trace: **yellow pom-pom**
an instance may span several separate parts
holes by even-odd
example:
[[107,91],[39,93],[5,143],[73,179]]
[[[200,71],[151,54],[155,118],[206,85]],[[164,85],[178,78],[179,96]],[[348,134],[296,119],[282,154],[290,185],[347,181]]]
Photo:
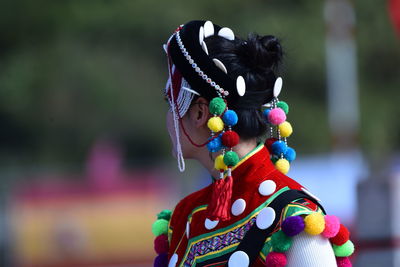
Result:
[[216,157],[214,164],[215,169],[220,170],[226,170],[227,168],[226,164],[224,162],[224,156],[222,155],[220,155]]
[[318,235],[322,233],[325,228],[325,223],[324,216],[320,213],[316,212],[306,216],[304,219],[305,227],[304,231],[309,234],[312,235]]
[[207,125],[210,130],[214,132],[219,132],[223,130],[224,126],[224,124],[221,118],[219,117],[213,117],[209,119]]
[[283,137],[288,137],[293,133],[293,129],[290,123],[286,121],[282,123],[277,127],[279,127],[280,135]]
[[276,169],[283,173],[283,174],[287,174],[290,168],[290,166],[289,161],[288,161],[285,159],[278,159],[275,163],[275,165]]

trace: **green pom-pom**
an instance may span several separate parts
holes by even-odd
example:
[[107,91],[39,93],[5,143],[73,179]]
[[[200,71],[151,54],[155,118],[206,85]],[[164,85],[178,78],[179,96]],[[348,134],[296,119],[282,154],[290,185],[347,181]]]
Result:
[[332,245],[334,252],[335,256],[340,257],[347,257],[353,254],[354,250],[354,245],[349,239],[347,242],[340,246],[334,245],[334,244]]
[[239,158],[236,152],[232,151],[228,151],[224,156],[224,161],[225,165],[232,167],[236,165],[239,161]]
[[282,231],[278,231],[271,236],[271,243],[274,251],[277,252],[284,252],[288,250],[291,247],[292,243],[292,238],[288,236]]
[[171,217],[172,211],[170,210],[164,209],[166,210],[163,210],[159,213],[157,215],[157,219],[163,219],[169,221]]
[[287,103],[283,101],[280,101],[277,103],[277,107],[281,108],[285,113],[286,114],[290,113],[289,112],[289,107]]
[[219,97],[216,97],[212,99],[209,104],[209,109],[210,113],[216,115],[220,115],[224,112],[226,108],[226,104],[224,100],[223,99]]
[[275,156],[271,156],[271,160],[274,165],[279,159],[279,157],[278,157],[274,155]]
[[168,221],[164,219],[159,219],[155,221],[152,226],[152,233],[156,236],[162,235],[163,234],[167,234],[168,230]]

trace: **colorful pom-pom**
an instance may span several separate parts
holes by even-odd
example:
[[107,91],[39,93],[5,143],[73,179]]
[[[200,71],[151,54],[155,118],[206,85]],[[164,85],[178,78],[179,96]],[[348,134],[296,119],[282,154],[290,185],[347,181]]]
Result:
[[283,137],[288,137],[293,133],[293,129],[291,125],[288,121],[284,121],[283,123],[279,124],[278,129],[279,127],[280,135]]
[[284,152],[284,157],[290,162],[291,162],[296,159],[296,152],[293,148],[289,147],[287,147],[287,149],[285,153]]
[[164,234],[156,237],[154,241],[154,249],[157,254],[168,253],[169,246],[168,241],[168,236]]
[[285,113],[287,115],[289,112],[289,107],[287,103],[283,101],[279,101],[277,104],[277,107],[281,108]]
[[274,155],[272,155],[270,159],[271,159],[272,163],[275,164],[279,159],[279,157]]
[[281,228],[284,233],[288,236],[294,236],[300,233],[304,230],[305,225],[304,223],[304,219],[300,216],[289,216],[291,217],[287,217],[282,223]]
[[227,147],[232,147],[236,146],[239,142],[239,135],[234,131],[227,131],[223,133],[222,138],[222,144]]
[[268,120],[271,124],[276,125],[278,125],[282,123],[286,120],[286,115],[284,111],[280,108],[274,108],[273,110],[272,108],[268,115]]
[[336,236],[335,236],[332,238],[330,238],[331,243],[338,246],[342,245],[349,240],[350,234],[347,228],[342,224],[341,223],[339,231]]
[[226,170],[227,168],[226,164],[224,162],[224,156],[222,155],[218,155],[215,160],[214,163],[214,168],[218,170]]
[[279,140],[275,138],[268,138],[265,142],[265,144],[269,152],[272,153],[272,144],[276,142],[277,141]]
[[308,215],[304,218],[305,227],[304,231],[309,234],[312,235],[318,235],[322,233],[325,227],[325,222],[324,217],[321,213],[315,212]]
[[217,115],[221,115],[224,111],[226,109],[226,105],[225,101],[221,98],[220,97],[216,97],[212,99],[209,104],[209,110],[211,114]]
[[169,221],[171,217],[172,211],[167,209],[163,210],[159,213],[157,215],[157,219],[163,219]]
[[207,125],[210,130],[214,132],[219,132],[223,130],[224,126],[224,124],[221,118],[219,117],[213,117],[209,119]]
[[279,252],[284,252],[288,250],[291,247],[292,243],[292,238],[288,236],[282,231],[277,231],[279,232],[275,232],[271,237],[271,244],[273,248],[274,251]]
[[276,252],[270,252],[266,257],[265,264],[266,262],[266,267],[282,267],[286,265],[287,263],[287,259],[285,254],[284,253]]
[[225,153],[224,157],[224,161],[225,165],[232,167],[236,165],[239,161],[239,158],[236,152],[232,151],[229,151]]
[[153,266],[156,267],[164,267],[168,266],[168,257],[167,253],[162,253],[164,254],[160,254],[155,258]]
[[283,141],[277,141],[272,144],[272,150],[273,154],[278,155],[280,155],[286,153],[287,149],[287,146],[285,142]]
[[266,109],[263,111],[263,115],[266,120],[268,121],[266,122],[269,122],[268,117],[271,110],[272,109]]
[[354,250],[354,245],[351,240],[349,240],[342,245],[338,246],[336,245],[332,245],[334,252],[335,256],[338,257],[347,257],[353,254]]
[[236,125],[238,121],[238,117],[235,111],[231,110],[227,110],[224,114],[223,117],[223,121],[226,125],[231,126],[232,126]]
[[289,171],[290,167],[290,163],[285,159],[278,159],[275,163],[275,168],[279,171],[284,174],[287,174]]
[[347,257],[336,257],[337,266],[340,267],[352,267],[352,264],[349,258]]
[[164,219],[159,219],[155,221],[152,226],[152,233],[156,236],[162,235],[163,234],[167,234],[168,226],[168,221]]
[[339,231],[340,227],[340,222],[338,218],[336,216],[332,215],[326,215],[324,216],[325,222],[325,228],[323,232],[322,233],[323,236],[327,238],[331,238],[337,235]]
[[219,136],[215,138],[210,140],[207,145],[207,147],[208,151],[213,152],[217,152],[223,148],[222,141],[220,137]]

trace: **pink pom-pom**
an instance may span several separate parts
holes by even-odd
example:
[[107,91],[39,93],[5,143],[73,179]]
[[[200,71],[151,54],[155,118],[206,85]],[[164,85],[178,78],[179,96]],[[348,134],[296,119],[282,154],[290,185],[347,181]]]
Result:
[[335,236],[336,236],[339,231],[340,227],[340,222],[338,218],[336,216],[332,215],[326,215],[324,216],[325,222],[325,228],[323,232],[322,233],[323,236],[327,238],[331,238]]
[[266,267],[282,267],[286,265],[287,263],[287,259],[285,254],[283,253],[275,252],[271,252],[267,255],[266,260]]
[[276,125],[278,125],[282,123],[286,120],[286,115],[284,111],[280,108],[275,108],[271,110],[268,115],[268,120],[271,124]]
[[155,250],[157,254],[167,253],[169,248],[168,239],[167,235],[163,234],[165,235],[160,235],[155,238],[154,243],[154,250]]
[[339,267],[352,267],[352,264],[349,258],[347,257],[336,257],[337,265]]

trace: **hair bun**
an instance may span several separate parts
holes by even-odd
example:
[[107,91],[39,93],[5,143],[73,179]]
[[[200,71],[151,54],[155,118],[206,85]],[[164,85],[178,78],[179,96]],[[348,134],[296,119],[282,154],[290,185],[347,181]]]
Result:
[[244,42],[239,50],[238,54],[246,65],[251,68],[259,69],[263,71],[267,71],[271,70],[278,68],[283,56],[282,48],[280,42],[276,37],[271,35],[262,36],[253,33],[249,35],[247,41]]

